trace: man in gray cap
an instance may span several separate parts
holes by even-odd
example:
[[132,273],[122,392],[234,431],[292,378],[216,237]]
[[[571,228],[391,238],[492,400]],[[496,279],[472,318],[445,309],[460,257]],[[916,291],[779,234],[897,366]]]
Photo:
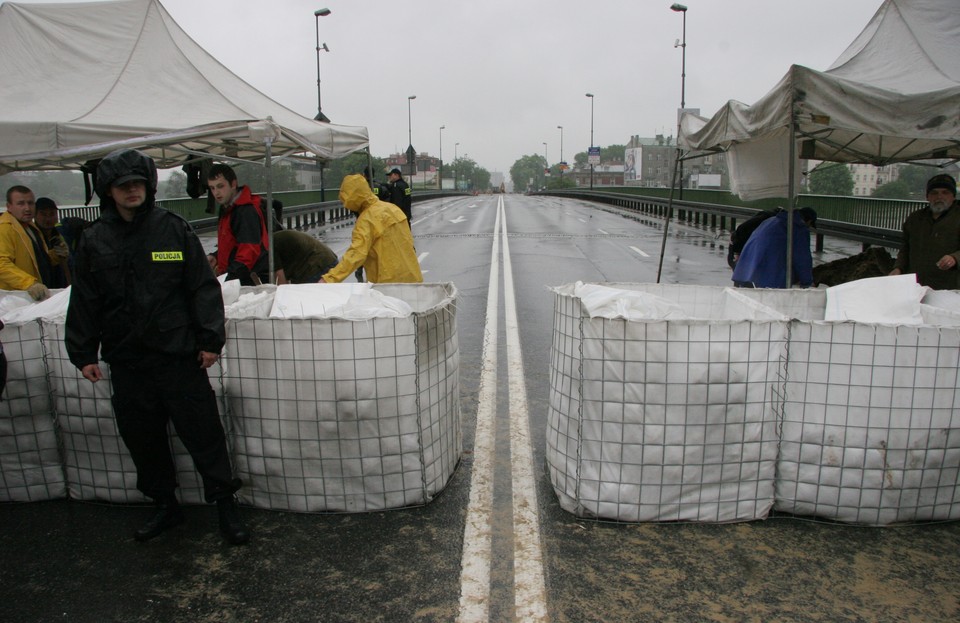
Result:
[[903,242],[890,276],[915,272],[918,283],[936,289],[960,289],[960,272],[957,268],[960,261],[960,209],[956,204],[956,180],[948,174],[938,174],[928,180],[926,187],[927,206],[915,211],[908,216],[903,225]]
[[137,468],[137,488],[157,503],[155,514],[133,535],[137,541],[147,541],[184,522],[175,492],[178,483],[166,427],[171,420],[202,479],[206,501],[217,504],[221,534],[233,545],[248,542],[249,533],[241,521],[234,495],[241,483],[232,474],[224,432],[206,370],[216,362],[226,339],[221,288],[211,270],[199,240],[186,220],[155,205],[158,172],[152,159],[139,151],[127,149],[111,152],[98,164],[97,192],[101,199],[101,217],[84,232],[77,248],[75,270],[66,320],[66,349],[70,359],[86,379],[94,383],[104,379],[99,363],[99,356],[110,365],[113,407],[119,432]]

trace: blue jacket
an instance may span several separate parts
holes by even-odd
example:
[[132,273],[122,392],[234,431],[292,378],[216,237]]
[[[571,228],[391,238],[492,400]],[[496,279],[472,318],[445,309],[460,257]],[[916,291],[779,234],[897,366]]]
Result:
[[[755,287],[770,288],[784,288],[786,283],[787,212],[783,211],[766,220],[752,233],[741,253],[732,277],[734,282],[751,282]],[[813,283],[812,266],[812,255],[810,249],[810,231],[799,215],[795,213],[793,226],[793,267],[791,283],[809,287]]]

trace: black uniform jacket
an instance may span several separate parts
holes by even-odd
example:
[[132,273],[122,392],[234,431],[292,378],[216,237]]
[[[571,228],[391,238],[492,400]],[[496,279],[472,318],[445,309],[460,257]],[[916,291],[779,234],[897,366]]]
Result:
[[225,342],[224,313],[221,289],[210,268],[200,241],[184,219],[154,205],[150,198],[131,222],[124,221],[113,205],[104,205],[101,217],[84,232],[77,249],[76,266],[66,321],[66,348],[72,363],[79,368],[98,361],[98,348],[102,348],[102,357],[106,362],[148,367],[176,357],[195,357],[200,350],[219,354]]

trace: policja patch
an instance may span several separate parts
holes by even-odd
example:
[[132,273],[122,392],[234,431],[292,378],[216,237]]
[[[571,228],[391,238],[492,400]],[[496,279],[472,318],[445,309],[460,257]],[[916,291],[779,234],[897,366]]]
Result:
[[178,262],[183,261],[183,253],[180,251],[152,251],[152,262]]

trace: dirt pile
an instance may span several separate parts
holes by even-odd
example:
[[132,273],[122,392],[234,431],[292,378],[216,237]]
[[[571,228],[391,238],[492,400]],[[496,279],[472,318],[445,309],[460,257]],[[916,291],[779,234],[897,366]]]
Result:
[[872,247],[859,254],[814,267],[813,272],[814,283],[829,286],[833,286],[860,279],[872,277],[885,276],[892,270],[895,260],[885,248],[879,247]]

